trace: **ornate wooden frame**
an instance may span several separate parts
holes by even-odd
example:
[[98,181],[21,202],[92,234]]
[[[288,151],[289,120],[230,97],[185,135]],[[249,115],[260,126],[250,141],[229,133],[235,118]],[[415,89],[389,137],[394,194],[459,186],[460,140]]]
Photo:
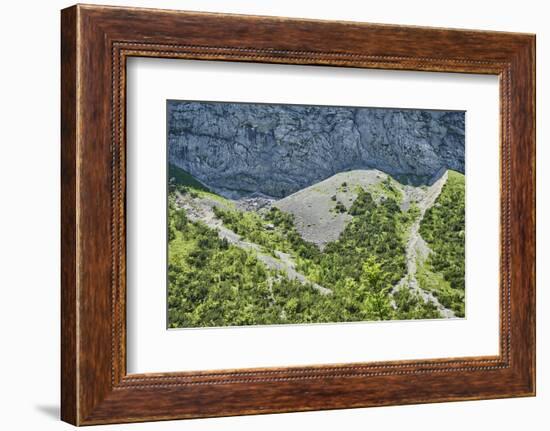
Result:
[[[535,395],[535,35],[263,17],[78,5],[62,11],[61,41],[62,55],[62,116],[62,327],[61,419],[76,425],[359,407]],[[135,56],[413,70],[492,74],[500,76],[501,135],[501,180],[500,355],[493,357],[471,357],[413,361],[344,364],[319,366],[127,375],[125,363],[125,67],[128,56]]]

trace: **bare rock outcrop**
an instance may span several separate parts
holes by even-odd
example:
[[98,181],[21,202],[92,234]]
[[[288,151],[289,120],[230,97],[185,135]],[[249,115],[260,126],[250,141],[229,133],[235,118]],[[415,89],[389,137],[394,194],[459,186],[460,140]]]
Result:
[[169,101],[168,106],[168,145],[170,162],[182,168],[220,194],[235,199],[254,193],[260,193],[276,198],[282,198],[340,172],[356,169],[378,169],[397,178],[407,175],[407,181],[426,183],[442,168],[464,172],[464,112],[405,109],[307,106],[303,105],[278,105]]

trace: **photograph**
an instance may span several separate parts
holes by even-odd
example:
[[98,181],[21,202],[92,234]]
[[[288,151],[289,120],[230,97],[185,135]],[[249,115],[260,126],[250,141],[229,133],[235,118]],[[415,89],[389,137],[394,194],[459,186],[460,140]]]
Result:
[[166,101],[167,148],[167,328],[197,328],[260,325],[307,324],[425,319],[458,319],[466,317],[465,296],[465,111],[376,107],[308,105],[180,100]]
[[546,3],[466,0],[449,4],[434,0],[377,2],[269,0],[106,0],[98,4],[32,0],[3,2],[1,32],[3,44],[0,182],[3,186],[0,212],[2,368],[0,431],[63,431],[94,426],[90,431],[366,431],[465,431],[469,430],[550,431],[550,312],[550,170],[550,17]]

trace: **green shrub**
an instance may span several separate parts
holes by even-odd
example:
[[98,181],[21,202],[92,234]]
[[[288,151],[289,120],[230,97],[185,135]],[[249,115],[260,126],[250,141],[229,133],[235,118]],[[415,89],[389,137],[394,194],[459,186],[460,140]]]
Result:
[[[441,303],[450,308],[459,316],[464,316],[465,264],[465,176],[456,172],[449,170],[448,179],[434,205],[426,211],[420,226],[420,233],[432,250],[424,266],[419,266],[418,277],[423,288],[434,291]],[[446,283],[437,279],[434,274],[440,274]]]

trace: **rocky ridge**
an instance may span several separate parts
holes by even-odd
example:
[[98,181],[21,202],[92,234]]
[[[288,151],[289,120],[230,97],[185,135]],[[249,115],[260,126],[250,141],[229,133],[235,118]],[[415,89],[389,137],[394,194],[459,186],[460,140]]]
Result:
[[[329,243],[337,240],[352,218],[347,212],[357,197],[359,186],[367,191],[371,187],[389,178],[387,174],[374,170],[357,170],[339,173],[323,181],[306,188],[273,203],[274,206],[285,212],[293,214],[296,228],[304,240],[312,243],[322,250]],[[347,211],[338,211],[334,208],[339,201]]]

